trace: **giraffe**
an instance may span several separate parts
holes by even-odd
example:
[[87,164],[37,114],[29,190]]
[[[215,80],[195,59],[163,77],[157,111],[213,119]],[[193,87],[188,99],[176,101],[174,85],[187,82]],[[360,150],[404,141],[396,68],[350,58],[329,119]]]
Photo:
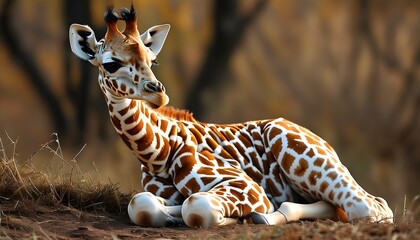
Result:
[[[168,24],[153,26],[140,35],[137,26],[136,12],[132,4],[130,9],[122,9],[118,13],[112,5],[103,16],[107,26],[105,37],[97,42],[93,29],[86,25],[72,24],[69,30],[70,46],[75,55],[99,68],[98,82],[108,107],[111,123],[124,142],[141,163],[141,181],[144,191],[133,196],[127,208],[129,217],[133,223],[141,226],[158,227],[181,224],[205,228],[248,221],[258,224],[276,225],[303,219],[332,219],[346,221],[361,219],[382,222],[393,222],[393,214],[385,200],[368,193],[355,181],[348,170],[340,161],[336,153],[328,143],[307,129],[283,118],[253,121],[235,124],[217,124],[205,123],[195,120],[190,112],[166,106],[169,101],[165,88],[153,73],[152,68],[170,29]],[[120,20],[125,22],[125,29],[121,32],[116,24]]]

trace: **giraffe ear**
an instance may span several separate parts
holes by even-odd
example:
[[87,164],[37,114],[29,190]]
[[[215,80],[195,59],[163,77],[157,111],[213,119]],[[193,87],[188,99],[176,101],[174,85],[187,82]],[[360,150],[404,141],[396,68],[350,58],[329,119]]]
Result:
[[96,60],[96,56],[98,43],[96,40],[95,33],[89,26],[85,25],[75,24],[71,24],[69,31],[69,37],[71,49],[75,55],[84,60],[88,60],[94,65],[98,66],[98,61]]
[[162,48],[168,33],[170,29],[170,25],[168,24],[162,24],[164,25],[159,25],[149,28],[146,32],[141,35],[141,38],[145,46],[150,48],[155,55],[159,55],[158,54]]

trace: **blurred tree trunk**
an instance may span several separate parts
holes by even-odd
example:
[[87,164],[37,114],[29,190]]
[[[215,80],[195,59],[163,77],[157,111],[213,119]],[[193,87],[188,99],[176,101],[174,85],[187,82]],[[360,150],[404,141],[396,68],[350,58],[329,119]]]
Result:
[[3,37],[6,48],[17,63],[19,63],[22,69],[28,77],[31,85],[44,103],[54,125],[54,130],[61,134],[65,134],[67,129],[66,119],[63,111],[56,96],[54,95],[53,90],[45,83],[47,82],[42,71],[31,56],[24,49],[19,40],[19,37],[13,29],[11,25],[13,16],[13,14],[19,14],[19,11],[13,9],[15,1],[11,0],[5,0],[1,9],[0,16],[0,26],[1,36]]
[[[71,51],[68,39],[67,37],[63,43],[64,53],[64,69],[65,86],[69,97],[75,111],[77,128],[77,139],[83,139],[85,134],[87,120],[88,100],[88,94],[91,83],[94,79],[90,79],[91,67],[90,65],[75,58]],[[63,6],[62,12],[64,20],[64,29],[69,29],[70,25],[74,23],[80,23],[90,25],[91,21],[90,14],[91,14],[90,7],[90,1],[82,0],[65,0]],[[76,75],[71,73],[75,71],[80,73]]]
[[[375,34],[373,28],[373,18],[372,10],[374,7],[374,3],[369,1],[359,0],[358,5],[361,16],[360,28],[361,34],[365,41],[376,65],[380,64],[398,76],[400,82],[395,85],[400,85],[401,89],[396,94],[396,99],[394,104],[381,109],[378,105],[378,100],[374,98],[378,97],[378,85],[381,84],[381,79],[371,78],[367,86],[369,97],[367,101],[371,106],[366,113],[371,115],[370,126],[372,133],[368,135],[373,137],[369,141],[375,143],[377,151],[381,164],[385,164],[389,165],[391,175],[395,171],[397,173],[405,172],[404,176],[398,176],[400,184],[393,191],[401,194],[405,194],[408,188],[409,182],[413,182],[418,174],[417,172],[420,167],[420,152],[418,146],[418,134],[420,130],[420,93],[419,88],[420,50],[420,44],[412,48],[413,54],[410,63],[405,67],[398,55],[396,40],[398,34],[398,30],[401,26],[401,20],[403,12],[395,11],[386,18],[387,32],[385,39],[385,47],[380,47],[379,40]],[[397,8],[397,1],[392,7]],[[394,171],[399,167],[401,169]]]
[[218,93],[226,82],[225,76],[228,72],[228,65],[230,58],[241,41],[244,36],[244,32],[249,25],[259,14],[266,4],[267,0],[258,0],[254,8],[247,14],[241,14],[239,6],[240,0],[215,0],[214,5],[213,13],[214,31],[213,38],[209,46],[205,59],[201,68],[186,99],[186,108],[194,113],[197,118],[201,117],[205,108],[205,99],[202,97],[207,93]]

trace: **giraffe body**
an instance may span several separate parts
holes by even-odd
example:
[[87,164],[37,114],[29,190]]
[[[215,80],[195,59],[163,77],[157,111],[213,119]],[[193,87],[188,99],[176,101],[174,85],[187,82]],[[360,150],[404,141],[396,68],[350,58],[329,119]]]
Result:
[[[142,184],[145,191],[134,196],[128,207],[129,218],[137,225],[159,227],[171,224],[184,223],[189,226],[205,227],[235,223],[244,219],[251,219],[256,223],[277,224],[304,218],[333,218],[337,216],[336,210],[343,211],[348,220],[368,217],[373,220],[392,221],[393,214],[384,200],[371,195],[358,185],[330,145],[307,129],[282,118],[224,125],[202,123],[195,120],[189,113],[164,106],[169,102],[163,86],[150,69],[163,44],[169,29],[169,25],[162,25],[151,28],[140,36],[137,30],[134,7],[121,11],[120,17],[111,7],[105,15],[108,31],[103,40],[96,41],[94,33],[88,26],[74,24],[70,28],[70,43],[75,54],[99,67],[99,82],[109,109],[111,121],[118,134],[142,164]],[[126,29],[121,33],[115,25],[120,18],[126,22]]]

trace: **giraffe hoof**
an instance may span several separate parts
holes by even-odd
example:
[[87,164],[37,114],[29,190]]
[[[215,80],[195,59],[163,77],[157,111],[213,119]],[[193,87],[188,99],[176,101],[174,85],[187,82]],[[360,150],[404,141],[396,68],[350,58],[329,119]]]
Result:
[[254,212],[251,212],[251,218],[253,223],[256,224],[261,224],[270,225],[270,224],[266,218],[265,218],[263,214],[258,213]]

